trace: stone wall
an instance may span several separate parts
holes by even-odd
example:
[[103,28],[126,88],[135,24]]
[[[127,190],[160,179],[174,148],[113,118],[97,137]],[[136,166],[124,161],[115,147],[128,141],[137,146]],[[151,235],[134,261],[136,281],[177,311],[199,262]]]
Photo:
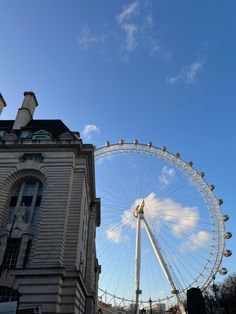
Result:
[[[0,260],[2,262],[6,246],[6,240],[9,235],[9,231],[4,224],[10,200],[10,191],[12,187],[26,176],[33,176],[42,182],[43,190],[39,220],[36,228],[27,227],[25,232],[32,241],[29,260],[26,265],[13,270],[1,270],[0,285],[11,287],[18,290],[21,294],[19,306],[36,305],[42,306],[43,313],[85,313],[85,303],[87,307],[86,313],[95,314],[97,294],[97,275],[95,267],[96,255],[95,241],[96,225],[96,211],[95,206],[91,206],[95,200],[94,189],[93,151],[92,147],[84,149],[80,141],[65,141],[59,144],[55,142],[38,141],[37,143],[28,140],[23,143],[19,141],[0,144],[0,234],[1,238],[0,253]],[[41,152],[43,157],[43,162],[27,161],[21,161],[22,155],[28,152]],[[26,254],[25,250],[20,250],[21,255]]]

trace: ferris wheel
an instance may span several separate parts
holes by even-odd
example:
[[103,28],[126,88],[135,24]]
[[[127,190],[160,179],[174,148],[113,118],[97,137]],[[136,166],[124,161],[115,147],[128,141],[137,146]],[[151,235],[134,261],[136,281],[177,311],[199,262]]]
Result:
[[106,143],[104,147],[95,150],[97,192],[102,202],[102,224],[98,231],[97,240],[97,248],[99,261],[102,266],[102,270],[99,281],[99,307],[105,306],[108,313],[116,309],[138,313],[141,308],[156,308],[164,311],[165,307],[177,303],[181,314],[185,313],[184,306],[186,291],[192,287],[198,287],[202,290],[206,289],[218,273],[224,276],[227,272],[226,268],[220,268],[223,256],[228,257],[233,253],[225,247],[225,240],[231,238],[232,234],[225,231],[225,222],[229,219],[229,215],[223,215],[221,211],[222,200],[216,198],[213,191],[215,187],[206,183],[204,173],[194,169],[192,162],[186,162],[181,158],[179,153],[173,154],[167,151],[166,147],[158,148],[153,146],[151,142],[147,144],[141,144],[136,140],[132,143],[126,143],[121,139],[117,144]]

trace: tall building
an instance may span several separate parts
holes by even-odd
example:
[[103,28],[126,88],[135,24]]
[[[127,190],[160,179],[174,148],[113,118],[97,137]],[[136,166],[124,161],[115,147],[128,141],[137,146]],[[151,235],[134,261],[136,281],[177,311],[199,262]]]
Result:
[[[96,197],[95,184],[93,144],[83,144],[78,132],[73,132],[60,120],[34,120],[33,115],[38,104],[34,92],[25,92],[23,103],[16,116],[16,120],[0,120],[0,313],[82,313],[91,314],[96,313],[98,280],[100,269],[96,255],[95,239],[96,235],[96,229],[100,224],[100,200]],[[0,114],[6,105],[3,97],[0,93]]]

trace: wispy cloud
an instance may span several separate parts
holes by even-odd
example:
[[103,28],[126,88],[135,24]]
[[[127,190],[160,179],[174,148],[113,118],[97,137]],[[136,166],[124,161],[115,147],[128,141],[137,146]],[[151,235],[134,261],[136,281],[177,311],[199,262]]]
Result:
[[180,71],[176,76],[173,76],[167,77],[167,83],[173,85],[181,81],[188,84],[193,84],[197,82],[199,73],[202,71],[204,63],[204,61],[198,60],[191,63],[191,64],[187,66],[183,66]]
[[136,25],[134,24],[126,24],[122,27],[126,35],[126,48],[127,52],[131,53],[136,47],[137,47],[138,43],[136,36],[138,29]]
[[175,169],[165,166],[162,169],[160,177],[159,175],[159,180],[161,184],[165,186],[170,184],[174,178],[175,177],[175,173],[176,173]]
[[173,56],[172,52],[168,51],[163,45],[161,45],[158,39],[150,37],[147,42],[146,46],[149,56],[153,57],[153,58],[157,57],[161,58],[164,62],[169,63],[172,61]]
[[[160,199],[156,197],[155,193],[151,193],[144,199],[145,205],[144,210],[147,221],[148,220],[155,222],[155,226],[157,230],[161,230],[162,226],[168,225],[170,229],[174,235],[179,236],[184,233],[195,228],[197,224],[199,217],[198,211],[196,207],[192,207],[184,206],[179,203],[174,201],[170,198]],[[141,205],[142,199],[137,199],[134,203],[129,209],[125,210],[121,218],[121,220],[124,225],[128,225],[133,228],[136,228],[136,218],[134,217],[134,213],[137,205]]]
[[100,134],[100,130],[99,129],[96,125],[92,124],[88,124],[86,125],[85,125],[83,130],[82,132],[82,136],[87,139],[90,140],[92,136],[92,135],[96,134]]
[[[178,237],[184,236],[189,232],[194,232],[198,222],[199,216],[197,207],[192,207],[184,206],[179,203],[174,201],[169,198],[161,199],[157,198],[154,193],[150,193],[144,200],[145,204],[144,211],[145,218],[152,226],[155,225],[155,230],[159,232],[168,226],[174,236]],[[111,226],[105,231],[106,239],[115,243],[126,242],[129,238],[123,231],[124,226],[128,226],[134,229],[136,228],[137,220],[134,216],[134,213],[137,206],[140,205],[143,199],[137,199],[132,205],[132,206],[123,212],[119,224]],[[201,231],[186,238],[179,249],[184,250],[190,249],[193,250],[197,250],[205,245],[209,239],[209,235],[205,231]]]
[[113,242],[114,243],[118,243],[123,242],[128,240],[128,237],[123,235],[122,232],[122,226],[120,225],[114,225],[116,226],[112,226],[108,229],[105,232],[107,239]]
[[106,35],[98,35],[96,36],[91,34],[91,31],[88,25],[84,25],[78,38],[78,41],[81,46],[85,49],[88,49],[91,44],[96,44],[105,42]]
[[121,49],[123,60],[128,61],[132,54],[139,48],[145,50],[148,56],[155,57],[157,56],[162,58],[166,61],[169,62],[172,56],[172,54],[166,51],[166,50],[159,42],[153,33],[154,25],[154,21],[152,13],[152,8],[151,1],[146,1],[144,2],[136,0],[128,6],[123,7],[121,13],[116,16],[116,20],[123,34],[123,44],[121,45]]
[[122,11],[121,13],[117,15],[117,20],[119,24],[123,24],[124,22],[128,20],[133,16],[138,15],[138,7],[139,9],[138,1],[135,1],[128,6],[124,6]]
[[154,23],[153,18],[151,14],[147,14],[144,18],[144,24],[145,26],[149,26],[153,27]]
[[138,45],[138,38],[139,26],[136,20],[135,24],[133,20],[132,24],[130,21],[134,16],[139,16],[139,13],[140,14],[138,1],[136,1],[127,6],[123,7],[123,9],[121,13],[117,15],[116,19],[117,19],[118,24],[125,35],[125,42],[124,49],[129,55]]
[[123,61],[129,62],[131,57],[137,51],[141,51],[150,57],[158,57],[167,62],[171,61],[172,56],[159,41],[155,33],[154,24],[154,20],[152,12],[152,1],[150,0],[142,1],[136,0],[128,5],[122,7],[120,11],[114,17],[114,21],[115,25],[109,25],[109,30],[105,29],[103,33],[97,34],[91,31],[88,25],[84,25],[79,35],[78,40],[80,47],[86,50],[91,46],[96,46],[100,47],[97,51],[102,55],[106,55],[107,51],[113,50],[114,53],[118,53]]
[[210,237],[209,233],[205,232],[207,231],[199,231],[199,232],[190,236],[183,242],[182,247],[181,246],[182,251],[188,251],[190,250],[195,251],[206,246],[209,243]]

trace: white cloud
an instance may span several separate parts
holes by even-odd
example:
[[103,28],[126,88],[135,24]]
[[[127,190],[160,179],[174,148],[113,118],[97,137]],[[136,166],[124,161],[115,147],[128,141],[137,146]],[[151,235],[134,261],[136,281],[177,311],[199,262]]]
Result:
[[[135,1],[129,5],[123,8],[122,12],[118,15],[116,17],[119,26],[125,36],[124,44],[122,46],[123,60],[127,61],[132,52],[139,46],[142,48],[145,48],[149,50],[149,48],[146,42],[149,41],[150,34],[150,30],[153,28],[154,24],[150,2],[148,0],[144,3],[140,1]],[[157,48],[155,47],[152,46],[153,51]]]
[[149,14],[145,16],[144,20],[144,24],[145,26],[149,26],[153,27],[154,24],[152,15],[150,14]]
[[[128,6],[124,7],[121,13],[116,17],[119,25],[125,36],[125,43],[124,48],[125,52],[129,54],[134,51],[134,50],[138,45],[138,33],[139,27],[137,21],[135,24],[134,22],[130,23],[129,21],[132,17],[137,16],[140,14],[139,9],[139,5],[137,1],[135,1]],[[127,58],[126,54],[124,59],[128,59]]]
[[160,44],[158,40],[153,38],[149,38],[149,39],[147,43],[146,47],[148,51],[150,56],[154,58],[157,57],[158,57],[162,58],[164,62],[169,63],[172,61],[173,56],[171,52],[167,51],[165,47],[164,46]]
[[199,231],[199,232],[188,237],[183,243],[181,249],[184,251],[188,251],[190,250],[195,251],[201,248],[206,246],[209,243],[210,237],[209,233],[205,232],[207,231]]
[[[144,214],[147,221],[151,226],[155,228],[155,232],[160,232],[162,228],[168,227],[174,236],[179,237],[195,229],[199,219],[198,211],[196,207],[192,207],[184,206],[179,203],[174,201],[169,198],[161,199],[157,198],[154,193],[150,193],[144,200],[145,204],[144,209]],[[125,226],[128,226],[134,229],[136,228],[137,220],[134,216],[135,208],[142,203],[143,199],[137,199],[129,209],[125,210],[121,217],[121,221],[120,224],[112,226],[108,229],[105,232],[107,239],[115,243],[123,242],[128,240],[128,236],[123,234],[121,229]],[[186,249],[196,250],[204,246],[209,239],[209,235],[205,231],[201,231],[196,234],[192,235],[185,240],[181,246],[181,250],[188,250]]]
[[174,178],[176,172],[175,169],[167,167],[168,166],[164,166],[162,169],[161,175],[159,177],[159,181],[165,186],[171,183]]
[[105,41],[105,36],[103,35],[96,36],[92,35],[90,30],[88,26],[86,25],[84,25],[78,39],[79,44],[85,49],[88,49],[89,45],[94,44],[96,44],[101,43]]
[[185,77],[186,75],[186,82],[190,83],[194,83],[197,79],[197,78],[198,73],[202,70],[203,64],[203,63],[199,61],[197,61],[190,64],[190,65],[186,70]]
[[138,15],[138,2],[136,1],[127,6],[123,7],[123,8],[122,12],[118,15],[117,16],[117,20],[119,24],[121,24],[125,21],[126,21],[132,17],[132,16],[137,15]]
[[122,27],[126,35],[126,48],[127,52],[131,53],[137,46],[138,45],[136,35],[138,30],[137,26],[134,25],[136,24],[124,24]]
[[[192,207],[184,206],[170,199],[171,198],[160,199],[156,197],[155,193],[151,193],[144,199],[145,205],[144,210],[144,214],[148,222],[149,221],[155,222],[155,227],[157,231],[161,230],[162,226],[168,225],[170,229],[174,235],[179,236],[184,233],[195,228],[197,224],[199,217],[198,211],[196,207]],[[134,213],[137,205],[140,205],[143,200],[138,198],[132,205],[129,209],[125,210],[121,218],[122,223],[136,229],[136,218],[134,217]]]
[[160,52],[161,48],[160,43],[159,45],[158,41],[151,40],[148,44],[147,49],[148,47],[150,56],[155,57],[156,54]]
[[121,13],[116,16],[116,19],[120,28],[124,35],[125,39],[121,49],[123,56],[123,60],[128,61],[131,54],[135,51],[137,47],[142,48],[146,50],[149,56],[154,57],[161,57],[165,61],[169,63],[173,55],[165,49],[158,41],[155,36],[153,36],[154,21],[152,13],[152,1],[139,1],[137,0],[127,6],[123,7]]
[[198,78],[199,73],[202,71],[203,67],[204,61],[198,61],[200,60],[192,62],[190,65],[186,66],[183,66],[179,74],[175,76],[169,77],[167,79],[167,83],[174,85],[175,84],[181,81],[185,83],[192,84],[196,83]]
[[87,49],[91,46],[98,46],[98,49],[93,51],[99,52],[103,56],[107,56],[107,52],[115,50],[115,53],[119,53],[123,61],[129,62],[131,57],[138,49],[145,53],[150,57],[159,57],[169,63],[173,55],[166,50],[164,46],[160,44],[154,33],[154,21],[152,11],[152,1],[150,0],[142,1],[136,0],[126,6],[123,6],[120,11],[115,17],[114,21],[116,22],[116,29],[110,27],[103,32],[98,34],[92,33],[88,25],[84,25],[78,37],[78,43],[82,48]]
[[107,239],[115,243],[118,243],[129,240],[128,239],[128,237],[122,235],[122,226],[120,225],[116,226],[112,226],[108,229],[105,231]]
[[99,129],[96,125],[92,124],[87,124],[89,125],[85,125],[83,130],[82,133],[83,137],[84,137],[89,140],[90,140],[93,134],[100,134],[100,130]]

